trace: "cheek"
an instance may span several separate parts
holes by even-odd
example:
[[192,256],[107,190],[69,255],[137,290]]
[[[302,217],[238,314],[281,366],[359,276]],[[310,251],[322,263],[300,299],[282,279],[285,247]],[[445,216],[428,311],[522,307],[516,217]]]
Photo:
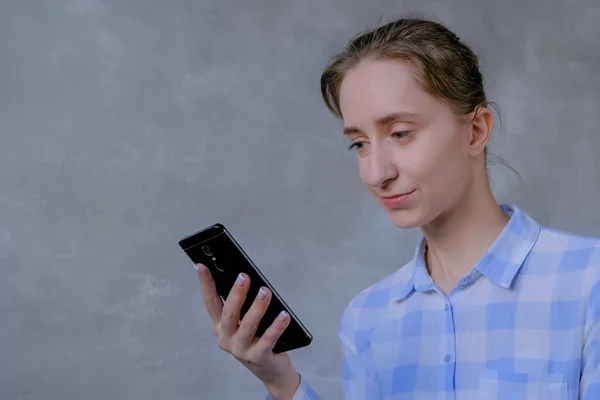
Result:
[[461,195],[469,178],[469,171],[459,157],[448,157],[443,159],[438,159],[432,168],[431,173],[431,192],[438,201],[444,203],[452,203]]
[[412,159],[405,159],[404,166],[402,167],[402,171],[406,178],[411,181],[423,191],[430,191],[437,186],[444,179],[440,179],[440,175],[445,171],[443,167],[444,163],[443,160],[431,153],[419,157],[415,157]]
[[439,143],[427,145],[427,151],[414,152],[404,165],[403,168],[408,178],[412,180],[425,192],[438,194],[450,191],[454,188],[458,188],[468,172],[463,160],[460,156],[460,151],[452,142],[444,143]]

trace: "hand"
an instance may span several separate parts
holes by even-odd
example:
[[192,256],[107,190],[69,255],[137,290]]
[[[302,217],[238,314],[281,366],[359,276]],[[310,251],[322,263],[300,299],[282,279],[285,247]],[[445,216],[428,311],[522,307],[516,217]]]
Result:
[[208,312],[210,316],[213,333],[217,336],[219,347],[230,354],[239,361],[258,378],[263,382],[273,397],[278,398],[291,398],[299,386],[299,376],[295,370],[287,353],[274,354],[272,350],[277,340],[290,323],[290,317],[285,313],[280,314],[260,338],[255,337],[256,330],[270,302],[272,295],[268,288],[262,287],[249,310],[240,322],[240,310],[245,300],[250,284],[248,275],[243,274],[238,277],[227,298],[224,303],[217,293],[215,284],[211,274],[207,267],[201,264],[196,264],[201,284],[202,295]]

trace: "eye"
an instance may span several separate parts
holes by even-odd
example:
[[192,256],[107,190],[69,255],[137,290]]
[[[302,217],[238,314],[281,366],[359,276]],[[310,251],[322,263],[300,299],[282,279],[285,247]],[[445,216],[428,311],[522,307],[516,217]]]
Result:
[[[408,137],[412,132],[413,131],[396,131],[391,134],[392,137],[399,139],[403,139]],[[363,143],[365,142],[357,141],[351,144],[348,148],[348,150],[354,150],[359,151],[363,149],[365,144]]]
[[404,138],[410,135],[411,131],[398,131],[392,133],[392,136],[400,139]]
[[363,142],[359,142],[357,141],[358,142],[353,142],[348,148],[348,150],[360,150],[362,149],[364,145]]

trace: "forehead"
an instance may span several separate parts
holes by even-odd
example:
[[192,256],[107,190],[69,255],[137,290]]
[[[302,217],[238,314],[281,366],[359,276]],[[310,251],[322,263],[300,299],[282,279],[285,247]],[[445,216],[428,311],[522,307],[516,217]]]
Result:
[[383,116],[395,113],[404,113],[424,115],[435,110],[440,104],[435,98],[424,91],[417,79],[417,72],[416,68],[404,62],[393,60],[365,60],[360,63],[345,76],[340,87],[340,107],[345,123],[356,124],[368,120],[373,121]]

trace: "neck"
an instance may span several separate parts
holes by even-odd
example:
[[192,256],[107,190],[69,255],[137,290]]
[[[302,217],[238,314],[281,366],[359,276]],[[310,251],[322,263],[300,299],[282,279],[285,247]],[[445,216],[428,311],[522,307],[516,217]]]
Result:
[[430,274],[435,282],[447,292],[456,285],[457,281],[469,272],[474,265],[485,253],[501,233],[509,219],[496,202],[486,181],[485,190],[479,190],[479,195],[473,190],[453,207],[422,228],[427,244],[426,262]]

